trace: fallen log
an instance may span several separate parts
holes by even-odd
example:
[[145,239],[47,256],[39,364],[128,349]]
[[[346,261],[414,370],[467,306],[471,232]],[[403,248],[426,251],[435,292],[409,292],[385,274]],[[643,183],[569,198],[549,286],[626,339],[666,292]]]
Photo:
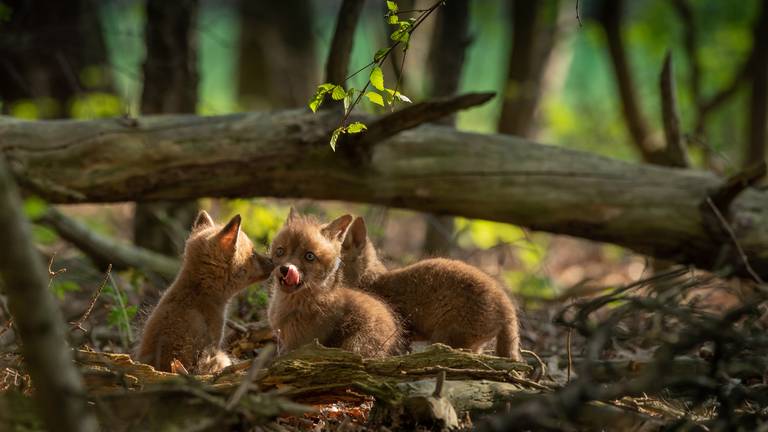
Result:
[[[711,209],[703,203],[726,183],[709,172],[634,164],[562,148],[540,145],[517,137],[460,132],[443,126],[420,126],[375,143],[350,139],[339,143],[339,152],[332,152],[327,143],[329,133],[339,122],[339,113],[330,111],[314,114],[301,110],[267,113],[250,113],[211,117],[180,115],[143,117],[134,120],[50,121],[30,122],[0,117],[0,150],[7,156],[16,177],[27,191],[57,203],[187,199],[201,197],[299,197],[364,202],[513,223],[535,229],[615,243],[649,255],[710,269],[728,266],[738,275],[748,275],[741,257],[731,250],[722,261],[723,247],[733,240],[713,230]],[[768,193],[748,186],[724,209],[735,238],[760,277],[768,277]],[[356,143],[367,148],[363,152],[352,148]]]

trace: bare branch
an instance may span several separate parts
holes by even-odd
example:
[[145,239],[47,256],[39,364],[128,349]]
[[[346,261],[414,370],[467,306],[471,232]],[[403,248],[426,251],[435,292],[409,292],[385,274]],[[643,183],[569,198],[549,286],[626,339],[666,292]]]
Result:
[[106,284],[109,280],[112,269],[112,265],[110,263],[106,271],[104,278],[97,290],[91,298],[88,306],[86,310],[80,318],[76,321],[70,323],[71,327],[71,330],[79,330],[85,332],[86,330],[82,327],[83,323],[87,320],[91,313],[94,307]]
[[386,115],[370,123],[365,134],[361,136],[361,142],[364,146],[371,145],[405,130],[411,129],[422,124],[432,122],[461,110],[484,104],[495,96],[495,93],[469,93],[451,97],[438,98],[424,102],[413,104],[391,114]]
[[71,243],[89,257],[99,268],[103,269],[113,265],[116,270],[128,268],[136,268],[159,276],[166,280],[173,280],[181,264],[177,260],[150,250],[124,243],[119,242],[97,234],[79,222],[68,217],[54,208],[50,208],[40,218],[37,222],[45,225],[53,229],[65,240]]
[[669,166],[688,167],[689,163],[687,152],[682,139],[676,96],[676,90],[671,53],[668,52],[664,62],[660,78],[660,86],[662,106],[662,119],[666,140],[663,158]]

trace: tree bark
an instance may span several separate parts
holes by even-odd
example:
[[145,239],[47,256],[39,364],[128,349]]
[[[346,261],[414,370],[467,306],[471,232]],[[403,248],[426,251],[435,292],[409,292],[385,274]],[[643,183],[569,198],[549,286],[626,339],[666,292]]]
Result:
[[540,95],[542,76],[557,36],[556,18],[548,23],[546,18],[547,8],[552,8],[556,17],[559,1],[551,2],[515,0],[510,7],[510,14],[513,32],[512,47],[509,58],[503,105],[498,125],[498,132],[527,137],[532,132],[534,116]]
[[[9,0],[2,3],[11,10],[10,20],[2,23],[3,38],[0,42],[0,98],[3,102],[3,112],[8,113],[15,102],[30,99],[40,102],[37,113],[38,118],[69,118],[70,104],[74,97],[87,91],[111,89],[111,82],[106,65],[107,56],[97,9],[87,0],[64,0],[53,2],[39,2],[19,0]],[[84,82],[81,78],[86,68],[90,77],[96,77],[92,82]],[[49,98],[49,103],[44,103],[43,98]]]
[[646,119],[642,112],[641,105],[636,93],[634,80],[632,76],[628,58],[622,42],[621,28],[624,0],[604,0],[598,16],[598,20],[604,30],[618,90],[624,118],[633,144],[646,162],[667,165],[659,156],[662,144],[653,139]]
[[[20,185],[48,200],[63,203],[263,196],[332,199],[370,203],[512,223],[540,230],[611,242],[657,257],[713,269],[720,248],[730,240],[714,235],[707,224],[712,209],[700,205],[726,182],[704,171],[632,164],[572,150],[538,144],[511,136],[465,133],[441,126],[422,126],[371,145],[365,156],[331,151],[327,144],[328,133],[339,123],[340,112],[310,113],[303,109],[270,113],[251,113],[212,117],[180,116],[145,117],[130,124],[117,120],[29,122],[0,117],[0,149],[7,157]],[[768,278],[768,192],[747,187],[730,205],[730,220],[735,235],[757,272]],[[745,274],[741,260],[735,258],[731,261],[738,274]],[[373,125],[370,118],[359,118]]]
[[4,158],[0,157],[0,237],[7,243],[0,253],[0,274],[9,303],[9,308],[22,340],[22,352],[35,388],[34,394],[43,417],[50,430],[79,432],[96,431],[98,426],[92,414],[86,407],[82,379],[73,362],[72,351],[67,347],[62,316],[48,287],[47,272],[33,243],[29,224],[22,212],[22,203],[12,177],[6,166]]
[[364,6],[364,0],[343,0],[336,23],[334,34],[326,64],[326,68],[325,81],[336,84],[344,84],[348,74],[348,69],[351,56],[354,39],[354,34],[362,11]]
[[[430,80],[432,84],[429,96],[436,97],[453,95],[458,92],[465,59],[466,50],[471,41],[469,33],[469,24],[470,12],[468,0],[455,0],[445,4],[439,12],[428,61]],[[454,242],[453,235],[455,227],[454,218],[446,215],[426,214],[426,231],[422,248],[423,254],[427,256],[442,255],[449,255]],[[441,118],[437,123],[449,126],[454,126],[456,118],[455,114]]]
[[310,0],[288,0],[270,3],[268,7],[258,1],[240,0],[240,17],[241,27],[238,86],[241,105],[247,109],[271,109],[294,108],[306,105],[319,78],[316,62],[313,38],[306,37],[306,30],[312,28],[312,6]]
[[750,95],[749,124],[749,140],[743,164],[744,167],[764,161],[766,157],[766,147],[768,143],[768,0],[762,0],[761,11],[754,28],[753,37],[753,48],[751,69],[752,79],[752,87]]
[[[198,0],[169,1],[163,0],[148,0],[146,7],[147,14],[145,33],[147,54],[144,65],[144,82],[141,107],[142,114],[183,113],[196,113],[198,80],[196,46],[197,42],[195,25],[197,21]],[[137,203],[134,215],[134,240],[137,246],[172,256],[178,256],[183,250],[184,240],[198,210],[198,205],[195,201],[180,202]]]

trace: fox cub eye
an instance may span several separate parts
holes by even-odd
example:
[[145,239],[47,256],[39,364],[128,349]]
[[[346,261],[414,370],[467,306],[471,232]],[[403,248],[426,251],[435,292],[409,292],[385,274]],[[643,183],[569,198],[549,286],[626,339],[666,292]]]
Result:
[[316,257],[315,257],[314,253],[310,252],[306,252],[306,253],[304,256],[304,258],[308,261],[314,261]]
[[275,255],[278,257],[280,257],[284,255],[285,253],[285,251],[283,247],[278,247],[275,251]]

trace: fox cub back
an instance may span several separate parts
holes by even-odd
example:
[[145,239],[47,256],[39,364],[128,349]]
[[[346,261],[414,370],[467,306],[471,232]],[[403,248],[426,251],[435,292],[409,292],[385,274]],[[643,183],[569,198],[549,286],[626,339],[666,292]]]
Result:
[[496,337],[497,341],[496,355],[520,360],[517,310],[502,288],[489,276],[480,270],[461,261],[437,258],[423,260],[403,268],[390,271],[382,264],[368,236],[364,220],[358,216],[353,222],[343,244],[343,256],[342,273],[349,284],[382,297],[393,307],[403,321],[410,339],[444,343],[453,347],[480,351],[485,343]]
[[291,208],[288,219],[271,244],[270,253],[275,266],[274,273],[274,285],[268,311],[270,325],[278,336],[282,352],[289,351],[316,340],[325,346],[336,347],[359,353],[364,357],[376,357],[394,353],[400,346],[400,327],[389,307],[376,297],[344,286],[339,272],[341,245],[352,216],[345,215],[327,224],[321,224],[313,218],[299,215]]
[[186,369],[193,373],[210,373],[230,365],[231,361],[220,349],[228,303],[231,298],[250,284],[267,279],[273,267],[268,258],[255,252],[251,241],[241,230],[241,220],[239,214],[222,227],[215,224],[207,212],[201,210],[193,226],[192,231],[185,245],[182,267],[175,280],[163,295],[146,322],[138,349],[138,360],[163,371],[171,371],[171,362],[175,359],[180,361]]

